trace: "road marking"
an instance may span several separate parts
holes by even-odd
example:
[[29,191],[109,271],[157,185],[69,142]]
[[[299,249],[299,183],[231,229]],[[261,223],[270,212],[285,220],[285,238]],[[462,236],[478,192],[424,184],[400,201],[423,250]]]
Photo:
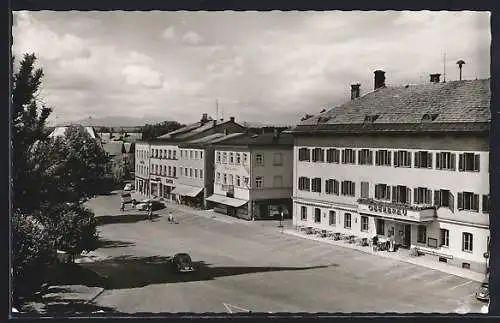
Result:
[[454,276],[450,274],[450,275],[445,276],[441,278],[429,281],[422,285],[424,286],[428,286],[436,284],[441,281],[449,279],[451,277],[452,277]]
[[450,288],[445,291],[450,291],[456,289],[467,285],[473,283],[473,281],[467,281],[463,283]]
[[223,304],[226,309],[230,314],[240,312],[251,312],[250,310],[234,305],[227,303],[223,303]]

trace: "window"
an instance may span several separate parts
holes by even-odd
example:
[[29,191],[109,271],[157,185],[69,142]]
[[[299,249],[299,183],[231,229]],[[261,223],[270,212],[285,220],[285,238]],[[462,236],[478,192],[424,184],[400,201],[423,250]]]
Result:
[[414,164],[415,168],[432,168],[432,153],[427,151],[419,151],[414,153]]
[[358,151],[358,160],[360,165],[372,165],[373,163],[373,153],[371,150],[367,149],[362,149]]
[[216,183],[220,183],[221,177],[221,175],[218,171],[216,174]]
[[369,198],[369,183],[367,182],[361,182],[361,198]]
[[168,150],[168,159],[172,159],[172,154],[176,152],[174,150],[172,153],[172,150]]
[[176,169],[178,168],[174,167],[173,168],[173,177],[176,177]]
[[199,175],[200,179],[203,179],[203,171],[201,168],[199,171]]
[[351,214],[349,213],[345,213],[344,216],[344,228],[349,229],[351,229]]
[[261,154],[256,154],[256,159],[255,157],[256,165],[257,166],[263,166],[264,164],[263,155]]
[[324,160],[324,150],[321,148],[314,148],[312,152],[312,161],[315,162],[323,162]]
[[329,211],[329,225],[332,226],[336,226],[336,212],[334,211]]
[[298,189],[304,191],[310,191],[310,179],[306,177],[299,177],[299,185]]
[[418,187],[419,188],[414,188],[414,203],[417,204],[424,204],[431,205],[432,203],[432,191],[426,188]]
[[341,186],[341,194],[345,196],[355,196],[355,183],[351,181],[342,181]]
[[194,159],[198,159],[198,151],[195,151],[194,154]]
[[247,164],[248,157],[247,153],[244,153],[243,156],[243,164],[247,165],[245,164]]
[[454,197],[452,193],[448,190],[435,190],[434,193],[434,205],[438,207],[447,207],[454,211]]
[[397,185],[399,186],[393,186],[392,189],[392,202],[396,203],[409,204],[411,203],[411,192],[409,188],[405,186]]
[[244,182],[244,186],[248,188],[249,184],[249,177],[245,177],[247,176],[243,177]]
[[173,150],[173,159],[176,159],[177,158],[176,154],[176,150]]
[[218,152],[216,154],[216,162],[219,163],[221,162],[221,154],[222,153]]
[[273,157],[273,165],[282,165],[282,154],[280,153],[275,153]]
[[376,234],[379,235],[385,235],[385,223],[384,219],[381,219],[377,218],[375,223],[376,225]]
[[356,162],[356,158],[355,151],[352,149],[343,149],[342,154],[342,163],[345,164],[355,164]]
[[325,193],[328,194],[332,194],[339,195],[339,183],[337,180],[331,179],[329,179],[325,181]]
[[420,243],[426,243],[426,226],[423,225],[419,225],[417,228],[417,242]]
[[189,175],[192,179],[193,175],[193,170],[191,167],[189,170]]
[[326,158],[328,163],[340,163],[340,151],[339,149],[331,148],[329,149],[327,149],[326,153],[327,157]]
[[232,151],[229,155],[229,162],[230,164],[234,164],[234,154]]
[[490,211],[490,200],[489,195],[483,195],[482,198],[482,207],[483,213],[489,213]]
[[200,159],[203,159],[203,151],[200,151]]
[[361,231],[366,232],[368,232],[369,226],[369,220],[367,216],[361,216]]
[[375,163],[378,166],[391,166],[391,163],[392,155],[391,151],[385,150],[378,150],[377,152],[376,150]]
[[394,155],[394,166],[397,167],[411,167],[411,153],[408,151],[396,151]]
[[193,159],[193,152],[191,149],[189,152],[189,159]]
[[261,176],[257,177],[256,176],[255,182],[256,188],[263,188],[263,177],[259,177]]
[[314,192],[321,192],[321,178],[314,178],[312,179],[311,188],[312,188],[311,191]]
[[391,187],[385,184],[376,184],[375,187],[375,199],[384,200],[385,200],[389,201],[391,197]]
[[236,153],[236,164],[239,165],[241,164],[241,157],[240,153]]
[[314,222],[317,223],[321,223],[321,209],[319,208],[315,208],[315,218]]
[[458,195],[458,207],[457,205],[458,210],[466,210],[478,212],[479,210],[479,195],[471,192],[459,192]]
[[463,153],[459,155],[459,171],[474,171],[479,172],[480,168],[480,156],[479,154],[469,153]]
[[227,184],[227,174],[223,174],[223,184]]
[[273,185],[275,188],[279,188],[283,187],[283,181],[282,176],[276,175],[275,177],[274,175],[273,181]]
[[447,170],[455,170],[456,168],[456,160],[455,153],[447,152],[438,152],[440,153],[436,153],[436,169]]
[[160,149],[160,154],[159,158],[162,159],[163,159],[163,152],[165,151],[161,150]]
[[227,164],[227,152],[223,152],[222,155],[222,162],[223,164]]
[[472,252],[473,250],[473,236],[472,234],[467,232],[463,232],[462,237],[462,250],[466,252]]
[[310,161],[310,149],[306,148],[300,148],[299,151],[299,161]]
[[463,262],[462,264],[462,268],[466,269],[470,269],[470,263]]
[[447,229],[440,229],[440,239],[441,237],[440,245],[445,247],[449,247],[449,230]]
[[239,175],[236,175],[236,186],[239,187],[241,186],[241,182],[240,177]]
[[229,174],[228,180],[228,184],[231,185],[233,185],[234,184],[233,179],[233,175],[231,174]]
[[302,221],[306,221],[307,219],[307,207],[305,206],[301,206],[301,219]]
[[197,178],[198,178],[198,169],[195,169],[194,172],[194,177]]

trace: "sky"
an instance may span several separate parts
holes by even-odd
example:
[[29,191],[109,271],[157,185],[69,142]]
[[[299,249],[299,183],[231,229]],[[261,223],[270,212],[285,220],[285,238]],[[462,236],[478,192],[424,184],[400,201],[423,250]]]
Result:
[[386,72],[386,85],[391,86],[429,82],[429,74],[446,72],[446,81],[458,79],[457,59],[464,59],[463,79],[488,78],[490,74],[490,12],[485,12],[377,11],[261,12],[186,12],[122,12],[82,12],[20,11],[13,14],[13,55],[18,57],[27,52],[34,52],[45,74],[39,98],[54,110],[50,122],[65,122],[83,119],[119,116],[162,120],[174,120],[184,123],[197,122],[204,112],[216,118],[216,99],[219,107],[219,119],[233,116],[239,121],[297,125],[302,115],[319,113],[322,109],[339,105],[350,99],[350,83],[361,83],[361,96],[373,90],[373,71],[380,68]]

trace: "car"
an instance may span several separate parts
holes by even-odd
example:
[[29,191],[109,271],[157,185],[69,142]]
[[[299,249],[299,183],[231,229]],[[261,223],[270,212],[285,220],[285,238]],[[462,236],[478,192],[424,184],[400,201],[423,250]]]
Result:
[[476,292],[476,298],[479,300],[489,302],[489,282],[488,280],[484,280],[477,291]]
[[172,258],[172,262],[175,267],[175,270],[180,273],[182,273],[193,272],[194,270],[193,264],[190,256],[186,253],[178,253]]
[[124,188],[123,190],[126,191],[132,191],[133,189],[133,187],[131,183],[127,183]]
[[159,210],[164,208],[166,206],[160,201],[148,199],[144,199],[146,200],[142,200],[134,205],[137,210],[147,211],[148,209],[148,204],[151,203],[153,212],[154,211]]
[[124,191],[121,195],[121,199],[122,203],[128,204],[126,203],[131,203],[132,201],[131,193]]

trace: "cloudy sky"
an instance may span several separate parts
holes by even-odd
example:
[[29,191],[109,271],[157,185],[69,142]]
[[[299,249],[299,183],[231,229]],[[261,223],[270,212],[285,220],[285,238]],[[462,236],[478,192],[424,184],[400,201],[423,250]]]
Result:
[[45,72],[45,77],[41,97],[46,104],[54,108],[53,119],[58,122],[76,120],[89,117],[125,116],[163,120],[176,120],[184,123],[196,121],[204,111],[215,117],[216,98],[225,118],[232,116],[241,121],[259,121],[294,124],[306,113],[317,113],[324,107],[340,104],[350,98],[350,83],[361,82],[361,94],[373,90],[373,70],[385,69],[387,86],[429,82],[429,73],[442,73],[446,54],[446,80],[458,79],[457,59],[465,59],[464,78],[488,78],[490,70],[490,14],[486,12],[277,12],[25,12],[14,12],[13,31],[13,54],[17,56],[27,51],[36,53]]

